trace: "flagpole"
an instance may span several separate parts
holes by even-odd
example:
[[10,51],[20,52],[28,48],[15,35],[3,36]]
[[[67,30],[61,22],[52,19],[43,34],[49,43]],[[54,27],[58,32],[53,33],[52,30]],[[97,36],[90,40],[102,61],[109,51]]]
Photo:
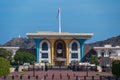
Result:
[[58,21],[59,27],[59,33],[61,33],[61,12],[59,7],[58,11],[59,9],[58,13],[59,12],[58,14],[59,22]]

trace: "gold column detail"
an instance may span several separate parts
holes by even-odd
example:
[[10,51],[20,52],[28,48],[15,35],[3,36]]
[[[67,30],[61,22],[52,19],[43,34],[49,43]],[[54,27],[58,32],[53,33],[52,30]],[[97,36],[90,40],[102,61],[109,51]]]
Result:
[[55,40],[54,39],[50,39],[51,47],[51,64],[54,65],[54,44]]
[[69,41],[71,40],[68,39],[63,40],[65,41],[66,47],[66,65],[69,65]]

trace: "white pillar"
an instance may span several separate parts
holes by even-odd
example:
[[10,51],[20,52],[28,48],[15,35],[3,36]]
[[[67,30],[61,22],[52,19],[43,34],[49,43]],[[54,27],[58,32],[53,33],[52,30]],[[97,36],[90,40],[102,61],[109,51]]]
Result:
[[15,55],[17,50],[13,49],[12,50],[12,54],[13,52],[12,57],[13,59]]
[[69,63],[71,63],[71,49],[69,48],[70,49],[69,52]]
[[109,57],[108,52],[108,50],[105,50],[105,56],[103,57]]
[[101,57],[101,52],[100,54],[101,51],[100,50],[96,50],[97,52],[97,57]]
[[49,60],[48,60],[50,64],[51,62],[51,56],[50,47],[49,45],[48,54]]

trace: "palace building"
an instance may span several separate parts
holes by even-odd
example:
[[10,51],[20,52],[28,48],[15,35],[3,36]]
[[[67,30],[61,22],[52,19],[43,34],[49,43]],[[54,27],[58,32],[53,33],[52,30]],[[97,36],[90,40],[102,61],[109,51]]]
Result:
[[120,58],[120,46],[116,46],[114,47],[111,45],[105,45],[102,47],[93,47],[93,48],[97,53],[98,58],[99,57],[104,57],[115,58],[117,58],[115,59]]
[[43,62],[47,62],[53,65],[60,65],[64,66],[65,65],[70,65],[68,64],[72,62],[70,61],[77,61],[82,62],[84,55],[84,44],[86,40],[90,39],[93,35],[93,33],[76,33],[60,32],[61,33],[57,32],[37,32],[35,33],[27,33],[27,36],[35,41],[36,45],[36,62],[40,63]]

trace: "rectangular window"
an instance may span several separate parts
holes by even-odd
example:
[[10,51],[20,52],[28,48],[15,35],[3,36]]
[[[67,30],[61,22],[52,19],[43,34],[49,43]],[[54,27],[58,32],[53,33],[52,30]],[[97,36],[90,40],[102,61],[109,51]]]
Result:
[[78,53],[71,53],[71,58],[78,58]]
[[48,58],[48,53],[42,53],[42,58]]

